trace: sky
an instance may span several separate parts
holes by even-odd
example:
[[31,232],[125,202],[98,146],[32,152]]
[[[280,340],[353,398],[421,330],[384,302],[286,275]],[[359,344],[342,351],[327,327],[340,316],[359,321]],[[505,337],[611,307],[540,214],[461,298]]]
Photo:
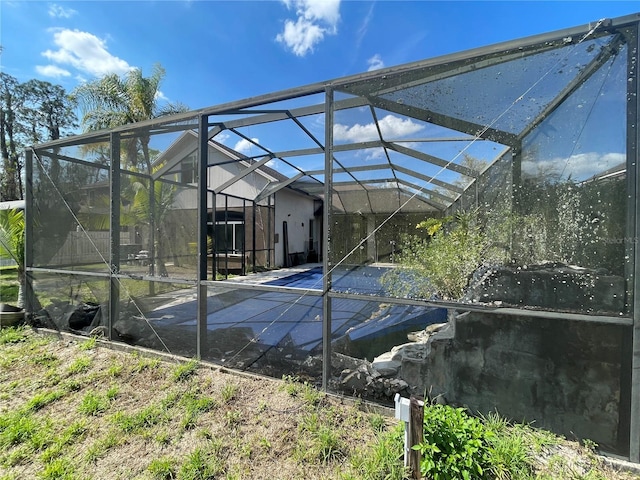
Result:
[[478,1],[376,1],[322,0],[216,1],[181,0],[169,1],[64,1],[0,0],[0,69],[22,82],[34,78],[61,85],[68,91],[83,83],[110,73],[126,74],[131,68],[140,68],[145,76],[151,75],[153,64],[160,63],[167,71],[160,91],[164,100],[181,103],[195,109],[400,64],[532,35],[640,12],[640,1],[516,1],[500,2]]

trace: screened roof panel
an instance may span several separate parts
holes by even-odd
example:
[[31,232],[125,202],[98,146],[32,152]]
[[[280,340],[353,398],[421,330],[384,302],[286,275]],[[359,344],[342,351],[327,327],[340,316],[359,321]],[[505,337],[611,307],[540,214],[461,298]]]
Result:
[[[609,59],[601,68],[582,84],[560,105],[543,120],[533,128],[523,141],[524,154],[522,164],[523,176],[528,177],[545,174],[548,179],[581,182],[601,175],[626,163],[626,127],[625,123],[626,107],[625,97],[619,94],[627,90],[627,78],[625,64],[626,48],[622,48],[618,55]],[[561,130],[564,142],[554,141]]]
[[[447,205],[453,202],[457,196],[456,192],[444,188],[437,185],[432,182],[419,179],[401,172],[397,172],[396,175],[398,180],[403,186],[408,188],[415,192],[420,192],[421,195],[426,198],[435,198],[439,202]],[[459,182],[457,185],[460,186]]]
[[340,198],[343,207],[343,212],[361,214],[373,213],[369,192],[366,190],[353,185],[350,185],[339,188],[337,186],[334,190],[335,192],[334,199],[336,195]]
[[379,127],[374,120],[370,108],[362,105],[361,107],[346,109],[334,112],[333,140],[336,145],[348,143],[356,143],[375,140],[380,140],[380,136],[378,130]]
[[[429,199],[426,199],[422,196],[411,191],[410,189],[403,188],[398,191],[400,198],[400,212],[412,212],[423,213],[431,215],[443,210],[444,206],[438,204]],[[383,205],[378,208],[384,208]],[[384,212],[389,210],[380,210]]]
[[325,163],[324,153],[320,154],[309,155],[299,156],[289,156],[281,157],[286,161],[307,172],[312,172],[319,171],[324,172],[324,161]]
[[242,138],[241,143],[225,142],[225,144],[251,157],[251,153],[243,150],[244,146],[250,146],[250,142],[246,139],[251,139],[261,144],[271,152],[290,151],[317,148],[321,146],[324,140],[324,125],[314,125],[311,130],[305,130],[292,119],[287,119],[268,123],[237,128],[225,131],[231,136],[234,133]]
[[398,152],[390,151],[389,153],[392,165],[397,172],[403,172],[416,178],[433,180],[437,183],[438,182],[452,183],[463,177],[460,173],[437,166],[424,160],[407,155],[402,154]]
[[421,152],[458,164],[471,164],[476,168],[483,163],[487,164],[491,162],[504,150],[505,146],[498,143],[480,139],[472,139],[465,141],[459,141],[455,140],[447,141],[441,141],[413,142],[407,146]]
[[368,170],[363,171],[351,172],[351,173],[356,180],[363,182],[382,179],[394,179],[394,171],[390,168],[384,168],[386,169]]
[[337,162],[335,168],[366,167],[372,165],[377,165],[387,163],[387,158],[385,154],[384,148],[380,147],[375,148],[366,148],[344,152],[334,152],[334,158]]
[[612,35],[601,38],[588,40],[577,44],[570,43],[559,49],[513,59],[509,61],[432,81],[426,76],[423,84],[380,94],[386,100],[416,107],[420,109],[499,130],[517,134],[526,128],[529,122],[538,117],[552,101],[561,94],[564,88],[589,69],[589,65],[608,49],[616,39]]
[[332,181],[337,184],[344,182],[350,182],[355,181],[354,177],[349,173],[337,173],[333,175],[333,177]]
[[98,167],[106,168],[111,164],[110,155],[110,145],[108,141],[104,142],[97,142],[87,143],[46,150],[45,154],[61,160],[68,159],[73,161],[78,160],[92,164]]
[[[592,118],[626,106],[622,103],[609,104],[608,89],[619,90],[619,83],[626,81],[625,60],[627,53],[622,37],[606,31],[609,25],[600,22],[588,32],[578,28],[566,33],[557,33],[475,50],[308,86],[203,109],[190,113],[115,129],[121,140],[120,148],[123,153],[129,143],[150,137],[151,159],[161,171],[153,176],[181,173],[187,158],[197,153],[198,116],[207,115],[209,135],[229,153],[229,161],[264,162],[264,170],[270,169],[273,184],[262,192],[275,191],[285,184],[321,196],[318,182],[300,175],[311,171],[319,182],[324,180],[326,120],[324,111],[327,105],[325,87],[333,91],[333,124],[334,184],[362,186],[357,182],[367,182],[367,189],[390,188],[396,196],[399,188],[414,193],[428,187],[433,188],[445,207],[508,147],[520,148],[522,142],[536,145],[540,163],[564,158],[570,165],[580,154],[589,159],[592,152],[599,153],[599,172],[615,167],[625,146],[598,150],[597,135],[604,127],[609,131],[620,130],[617,137],[624,138],[622,125],[598,125]],[[71,157],[90,162],[104,163],[107,156],[98,150],[82,150],[82,144],[108,140],[108,134],[100,132],[78,138]],[[540,140],[550,129],[561,127],[576,139],[572,152],[559,152],[551,143]],[[194,141],[190,151],[172,149],[186,130],[194,133]],[[125,168],[144,164],[138,151],[124,162]],[[523,158],[523,173],[533,167]],[[583,99],[596,98],[591,104]]]
[[295,176],[301,173],[300,170],[295,163],[292,165],[281,159],[277,158],[272,158],[267,164],[267,166],[275,171],[279,174],[285,177],[290,178]]

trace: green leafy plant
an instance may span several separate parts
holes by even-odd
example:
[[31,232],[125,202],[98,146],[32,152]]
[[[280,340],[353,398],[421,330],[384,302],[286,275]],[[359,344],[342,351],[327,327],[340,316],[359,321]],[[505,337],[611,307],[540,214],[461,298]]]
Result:
[[386,426],[386,422],[385,417],[377,413],[373,413],[369,418],[369,422],[370,424],[374,429],[374,430],[378,432],[382,432]]
[[225,424],[229,427],[234,428],[238,426],[242,421],[243,418],[242,413],[238,410],[230,410],[224,413],[224,418]]
[[268,438],[264,437],[261,437],[259,440],[260,445],[263,449],[263,450],[267,452],[272,449],[272,445]]
[[40,458],[45,463],[50,463],[55,459],[63,455],[68,446],[72,445],[82,439],[87,431],[85,423],[81,420],[73,423],[53,439],[51,445],[44,450]]
[[160,360],[156,358],[139,357],[138,360],[132,369],[132,373],[140,373],[148,369],[151,370],[158,368],[160,364]]
[[151,404],[136,412],[130,414],[120,411],[115,413],[111,421],[125,433],[139,433],[154,426],[165,422],[169,420],[167,411],[157,404]]
[[184,407],[185,414],[181,422],[182,429],[190,429],[195,427],[197,418],[201,414],[209,411],[214,408],[215,408],[216,404],[215,400],[211,398],[202,396],[189,392],[184,395],[181,400],[181,403]]
[[97,342],[97,338],[95,337],[90,337],[79,345],[79,349],[82,350],[86,351],[91,350],[95,348]]
[[123,365],[118,363],[113,362],[108,368],[107,371],[107,375],[115,378],[121,376],[121,375],[123,371]]
[[5,209],[0,211],[0,258],[10,258],[17,264],[19,287],[17,306],[23,309],[24,305],[25,264],[24,260],[25,242],[25,225],[24,212],[21,210]]
[[106,454],[111,449],[119,445],[125,441],[120,431],[116,429],[112,429],[106,433],[103,437],[101,437],[88,447],[86,454],[86,460],[90,463],[95,462]]
[[302,398],[305,403],[310,406],[314,406],[319,405],[325,395],[312,385],[305,381],[301,381],[299,377],[290,375],[283,375],[283,390],[287,392],[290,396]]
[[17,445],[29,441],[37,432],[40,426],[39,421],[29,412],[24,412],[17,411],[6,413],[0,416],[0,448],[6,448],[12,445]]
[[333,428],[326,427],[322,427],[317,433],[315,437],[316,440],[311,451],[313,456],[315,456],[323,462],[326,463],[332,460],[342,458],[344,455],[344,451],[345,447],[342,443],[339,436]]
[[38,393],[31,398],[26,404],[24,408],[25,410],[29,410],[36,411],[55,401],[64,396],[65,392],[61,390],[54,390],[52,391],[42,392]]
[[76,478],[73,465],[69,459],[65,458],[56,458],[46,465],[41,473],[40,472],[39,478],[46,480],[72,480]]
[[427,235],[404,235],[401,244],[401,252],[398,256],[399,268],[391,270],[382,277],[383,285],[393,294],[399,296],[413,296],[423,298],[440,297],[444,299],[457,299],[461,297],[471,275],[481,264],[487,252],[489,242],[478,221],[478,213],[474,211],[465,213],[461,212],[454,216],[438,219],[428,219],[418,224],[417,229],[422,230]]
[[533,473],[532,460],[528,436],[521,430],[512,429],[504,431],[501,435],[496,434],[490,440],[491,470],[494,478],[498,480],[508,480],[514,478],[527,478]]
[[25,327],[10,327],[6,328],[0,329],[0,345],[8,344],[12,344],[27,341],[27,336]]
[[340,430],[332,426],[325,425],[326,419],[321,417],[318,411],[313,411],[308,413],[302,418],[298,428],[300,435],[296,447],[295,456],[301,461],[313,463],[319,461],[325,464],[337,459],[344,458],[346,454],[346,447],[341,439]]
[[480,420],[467,414],[463,408],[453,408],[449,406],[435,404],[424,407],[423,442],[413,447],[421,453],[422,457],[420,470],[423,475],[434,480],[477,480],[490,478],[492,464],[491,459],[490,440],[493,433],[486,429]]

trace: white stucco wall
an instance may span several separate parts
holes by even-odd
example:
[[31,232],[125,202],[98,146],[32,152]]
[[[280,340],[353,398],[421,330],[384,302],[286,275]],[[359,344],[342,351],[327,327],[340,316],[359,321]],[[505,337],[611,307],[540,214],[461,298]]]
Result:
[[304,252],[305,256],[308,251],[309,229],[310,220],[314,219],[314,200],[313,198],[288,189],[284,189],[277,192],[276,197],[275,230],[279,238],[279,242],[275,244],[275,262],[276,266],[284,266],[284,249],[283,222],[286,221],[288,226],[288,249],[289,253],[300,252]]

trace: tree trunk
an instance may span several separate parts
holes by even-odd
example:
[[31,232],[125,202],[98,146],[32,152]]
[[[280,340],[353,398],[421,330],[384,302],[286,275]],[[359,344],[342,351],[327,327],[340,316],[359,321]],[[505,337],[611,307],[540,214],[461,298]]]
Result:
[[18,295],[16,305],[19,308],[24,309],[26,304],[25,299],[25,289],[26,275],[24,269],[18,267],[18,278],[19,284]]

